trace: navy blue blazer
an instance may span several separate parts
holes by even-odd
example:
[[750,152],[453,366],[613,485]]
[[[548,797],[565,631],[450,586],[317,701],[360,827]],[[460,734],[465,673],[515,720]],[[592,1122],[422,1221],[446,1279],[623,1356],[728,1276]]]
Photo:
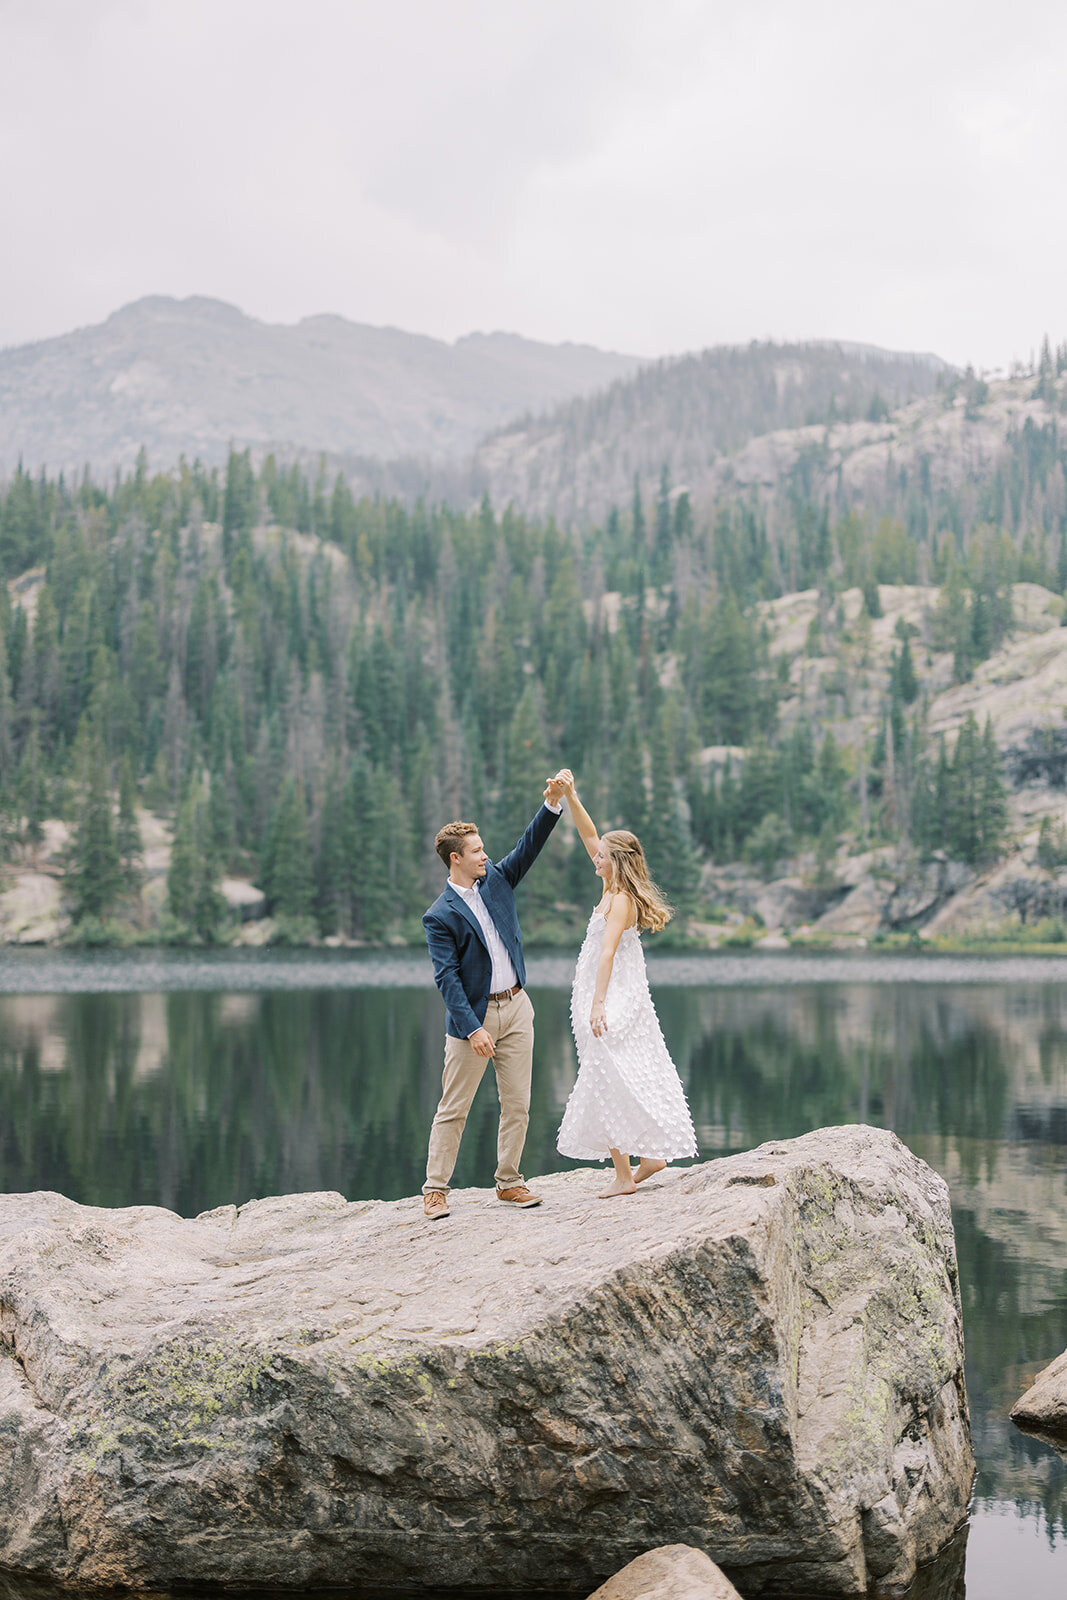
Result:
[[[422,918],[436,981],[446,1005],[446,1032],[450,1037],[467,1038],[484,1024],[490,990],[491,961],[478,918],[452,886],[448,885]],[[560,816],[543,805],[513,848],[499,863],[488,862],[478,889],[512,961],[519,982],[525,986],[526,974],[514,890],[536,859]]]

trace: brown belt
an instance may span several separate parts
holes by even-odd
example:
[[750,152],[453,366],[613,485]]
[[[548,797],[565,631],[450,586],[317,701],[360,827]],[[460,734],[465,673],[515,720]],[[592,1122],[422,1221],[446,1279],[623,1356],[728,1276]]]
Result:
[[496,993],[491,993],[487,996],[489,1001],[498,1002],[502,1002],[508,1000],[513,997],[521,991],[522,987],[522,983],[516,983],[513,987],[507,990]]

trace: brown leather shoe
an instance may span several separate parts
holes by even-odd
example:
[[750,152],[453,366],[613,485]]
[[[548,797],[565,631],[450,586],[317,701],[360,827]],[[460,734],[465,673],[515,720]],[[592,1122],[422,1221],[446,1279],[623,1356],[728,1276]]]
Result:
[[542,1198],[532,1192],[523,1184],[505,1189],[497,1189],[496,1194],[498,1199],[518,1208],[527,1208],[542,1204]]
[[436,1220],[450,1216],[446,1193],[439,1191],[433,1191],[424,1195],[424,1214],[430,1220]]

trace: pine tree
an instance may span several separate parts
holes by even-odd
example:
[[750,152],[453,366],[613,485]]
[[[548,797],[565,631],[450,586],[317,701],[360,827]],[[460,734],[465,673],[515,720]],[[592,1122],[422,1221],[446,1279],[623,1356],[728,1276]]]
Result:
[[689,492],[681,490],[675,503],[674,512],[674,539],[677,544],[685,544],[691,538],[693,531],[693,516]]
[[899,659],[894,661],[899,696],[905,705],[912,705],[919,694],[919,687],[910,646],[910,640],[906,637],[903,642]]
[[122,886],[121,864],[112,821],[112,800],[108,780],[107,759],[102,738],[96,730],[89,743],[86,782],[73,841],[69,880],[73,889],[75,922],[82,922],[89,917],[101,922],[112,908]]
[[716,811],[716,851],[723,860],[734,859],[744,837],[744,826],[742,820],[740,786],[734,774],[732,755],[727,755],[718,787]]
[[196,798],[191,785],[180,806],[171,848],[167,879],[167,901],[169,911],[179,924],[192,925],[199,891],[200,864],[196,823]]
[[644,557],[646,539],[646,523],[641,494],[639,474],[635,472],[633,480],[633,489],[631,513],[631,534],[634,557],[639,561]]
[[681,805],[662,717],[653,737],[651,752],[651,806],[642,842],[651,873],[673,908],[679,925],[683,927],[695,908],[699,897],[700,864],[693,842],[689,819]]
[[416,848],[407,805],[397,779],[384,768],[372,768],[358,758],[350,773],[345,796],[345,850],[347,878],[351,886],[354,931],[367,940],[379,941],[418,906],[419,900]]
[[765,739],[759,737],[746,752],[741,774],[740,787],[741,812],[746,833],[758,825],[764,816],[772,812],[781,813],[783,802],[783,786],[781,764],[778,752],[770,747]]
[[1036,855],[1039,864],[1045,871],[1054,872],[1067,863],[1067,830],[1062,817],[1054,825],[1051,817],[1047,815],[1041,819]]
[[190,777],[180,805],[168,873],[168,908],[177,922],[190,930],[196,938],[209,942],[215,939],[226,910],[225,902],[217,887],[219,874],[218,861],[212,844],[208,799],[203,781],[198,773]]
[[142,851],[142,842],[140,826],[137,816],[137,786],[129,750],[124,753],[120,765],[118,825],[116,841],[126,885],[131,888],[136,886],[139,880],[139,862]]
[[252,465],[250,451],[237,452],[231,449],[228,457],[222,519],[224,547],[228,555],[240,534],[249,532],[255,526],[258,514],[258,490]]
[[325,936],[351,932],[351,913],[345,842],[345,788],[337,764],[332,764],[327,774],[319,817],[319,845],[316,863],[315,912],[320,930]]
[[30,847],[35,868],[40,845],[44,838],[43,823],[47,814],[47,784],[36,724],[34,724],[26,741],[16,780],[19,812],[23,821],[23,839]]
[[9,685],[8,662],[4,632],[0,627],[0,801],[2,801],[14,763],[14,711]]
[[995,741],[991,719],[987,717],[982,737],[979,762],[981,838],[980,857],[982,861],[993,861],[1001,852],[1009,817],[1007,793],[1002,774],[1002,763]]
[[656,501],[653,567],[653,581],[658,585],[664,583],[669,576],[673,527],[672,522],[670,490],[670,476],[668,467],[665,462],[661,469],[659,487]]
[[502,817],[508,849],[515,842],[538,808],[550,765],[545,733],[538,701],[532,684],[528,683],[515,711],[508,735],[503,778]]
[[236,848],[237,834],[235,810],[231,793],[232,763],[213,767],[210,777],[208,801],[208,827],[212,850],[222,870],[228,866]]
[[956,858],[974,865],[983,865],[995,859],[1001,848],[1008,818],[1007,797],[991,723],[988,719],[983,733],[979,734],[973,713],[969,713],[959,732],[951,761],[944,776],[940,771],[935,793],[945,781],[944,818],[942,840],[944,847]]
[[791,837],[789,827],[778,812],[768,812],[746,841],[746,853],[760,868],[764,877],[769,878],[774,875],[780,862],[788,853],[791,847]]
[[264,878],[264,886],[278,916],[291,920],[306,919],[311,911],[313,896],[310,843],[304,787],[292,776],[286,780],[270,823]]
[[645,765],[645,748],[636,707],[632,706],[618,732],[612,752],[610,794],[608,809],[611,825],[627,829],[640,837],[646,828],[648,812],[648,796]]

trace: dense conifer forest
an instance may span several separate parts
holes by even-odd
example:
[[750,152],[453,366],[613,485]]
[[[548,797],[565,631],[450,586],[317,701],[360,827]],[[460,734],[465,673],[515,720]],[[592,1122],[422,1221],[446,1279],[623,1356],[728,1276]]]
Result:
[[[656,874],[684,918],[699,909],[701,859],[749,861],[768,874],[803,850],[826,872],[846,832],[855,847],[895,840],[978,864],[997,855],[1006,825],[1005,785],[991,730],[970,722],[950,741],[929,739],[915,630],[901,627],[876,736],[854,749],[834,738],[835,701],[799,697],[784,655],[772,652],[766,602],[799,588],[819,592],[807,652],[831,651],[842,629],[841,593],[861,589],[865,618],[878,615],[880,585],[930,582],[932,639],[964,678],[1010,628],[1012,583],[1026,577],[1063,592],[1067,577],[1064,443],[1052,427],[1048,438],[1020,434],[978,514],[961,520],[929,496],[923,514],[869,521],[854,511],[836,518],[798,493],[770,520],[755,501],[722,505],[699,519],[666,475],[589,531],[570,532],[483,504],[474,512],[354,496],[344,480],[232,451],[225,472],[188,465],[153,475],[145,462],[107,486],[17,473],[3,491],[0,512],[0,823],[5,856],[31,856],[49,816],[71,825],[69,876],[82,935],[99,938],[135,905],[140,881],[138,806],[170,819],[175,830],[164,935],[212,940],[227,928],[217,884],[224,873],[253,878],[266,891],[282,939],[409,936],[441,877],[430,843],[439,823],[456,814],[478,821],[493,854],[508,847],[537,804],[546,773],[569,762],[596,819],[641,832]],[[584,852],[553,847],[529,882],[526,914],[533,938],[571,920],[593,890]]]

